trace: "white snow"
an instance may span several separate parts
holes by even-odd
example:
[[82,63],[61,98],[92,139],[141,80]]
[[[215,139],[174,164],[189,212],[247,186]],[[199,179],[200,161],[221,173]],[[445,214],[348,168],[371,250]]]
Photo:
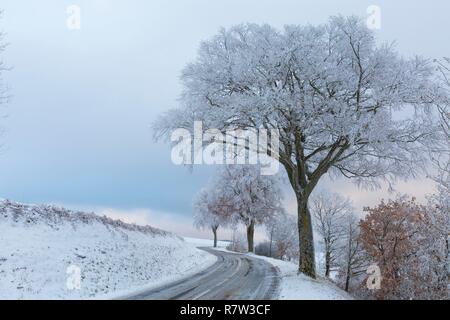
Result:
[[[203,239],[188,237],[184,237],[184,239],[186,242],[191,244],[197,247],[213,247],[213,240],[211,239]],[[220,248],[226,248],[230,243],[230,241],[220,240],[218,240],[217,243],[217,247]]]
[[[177,280],[202,270],[212,265],[217,260],[214,256],[195,248],[195,246],[172,234],[154,228],[132,225],[91,214],[70,211],[50,206],[35,206],[23,205],[0,200],[0,299],[75,299],[108,298]],[[81,272],[80,289],[77,288],[77,273],[78,267]]]
[[319,278],[315,280],[302,274],[298,274],[298,266],[293,263],[266,257],[264,257],[252,254],[253,257],[265,260],[275,266],[278,270],[281,276],[281,280],[278,299],[281,300],[352,300],[353,298],[347,293],[336,286],[328,280]]

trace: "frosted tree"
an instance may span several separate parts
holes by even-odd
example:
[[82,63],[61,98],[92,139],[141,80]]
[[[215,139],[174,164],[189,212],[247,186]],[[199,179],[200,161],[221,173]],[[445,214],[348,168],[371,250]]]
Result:
[[342,175],[364,186],[379,186],[380,179],[392,181],[399,177],[410,178],[423,168],[427,158],[424,149],[437,143],[433,135],[437,127],[430,111],[443,94],[435,80],[435,69],[430,61],[418,57],[411,59],[401,58],[392,45],[378,45],[365,22],[355,17],[332,17],[327,24],[316,26],[286,26],[281,32],[268,25],[245,24],[222,30],[210,40],[202,42],[196,60],[185,68],[181,77],[184,87],[181,97],[182,106],[165,114],[155,126],[157,136],[167,136],[176,128],[192,129],[194,121],[203,121],[203,131],[214,128],[224,132],[228,130],[279,130],[280,147],[269,145],[267,154],[280,162],[286,171],[297,201],[300,250],[299,259],[299,271],[315,278],[314,248],[312,224],[308,203],[311,194],[321,179],[327,174],[334,176]]
[[200,229],[209,228],[213,233],[213,243],[214,247],[217,247],[217,232],[220,226],[226,226],[228,214],[231,213],[227,203],[224,198],[219,195],[213,190],[202,189],[197,196],[194,202],[194,226]]
[[254,252],[254,236],[255,226],[263,224],[273,215],[282,210],[281,205],[282,196],[277,179],[273,176],[261,176],[259,166],[237,165],[223,166],[218,176],[215,184],[217,192],[228,202],[227,208],[231,208],[231,215],[227,215],[227,220],[231,223],[243,223],[246,228],[247,234],[248,252]]
[[[439,118],[442,135],[442,139],[444,142],[443,146],[437,150],[434,162],[439,172],[437,178],[435,179],[441,189],[450,193],[450,98],[438,105]],[[440,77],[447,91],[450,92],[450,58],[443,58],[442,60],[436,61],[438,68],[437,68],[440,73]]]
[[298,258],[298,236],[295,216],[290,215],[282,211],[280,211],[269,218],[266,224],[266,232],[269,239],[269,243],[268,254],[270,257],[274,257],[278,259],[291,261],[295,258]]
[[449,257],[450,217],[450,195],[449,190],[439,186],[438,192],[430,197],[429,202],[424,215],[420,230],[421,239],[416,243],[419,250],[417,255],[420,260],[419,267],[417,271],[422,280],[422,284],[418,286],[421,290],[417,294],[417,298],[424,299],[450,299],[450,289],[448,286],[450,282],[450,261]]
[[313,196],[310,207],[311,212],[313,216],[313,224],[317,233],[320,237],[324,247],[325,271],[325,276],[329,279],[331,271],[335,271],[338,266],[338,259],[343,242],[342,242],[346,229],[346,223],[349,216],[354,212],[350,201],[335,193],[331,194],[323,192],[317,195]]
[[429,206],[418,205],[414,199],[408,200],[403,197],[393,201],[383,202],[375,208],[367,209],[368,215],[360,224],[361,230],[359,240],[368,258],[369,263],[375,263],[380,267],[382,275],[381,289],[374,293],[375,297],[381,299],[449,299],[448,286],[449,282],[448,271],[448,227],[449,223],[448,216],[448,202],[446,207],[442,206],[441,200],[440,195],[431,197]]
[[342,287],[348,292],[350,291],[353,280],[360,279],[363,274],[365,275],[370,260],[369,260],[361,246],[359,223],[359,219],[354,213],[350,213],[345,219],[343,224],[342,245],[339,251],[339,256],[337,260],[338,268],[338,278]]
[[[372,261],[380,267],[382,275],[381,289],[374,293],[375,297],[382,299],[431,299],[438,294],[437,288],[447,287],[447,281],[443,287],[442,282],[439,278],[444,274],[435,268],[436,255],[438,246],[430,245],[436,242],[442,243],[436,235],[427,225],[429,224],[430,214],[425,206],[417,204],[414,199],[408,200],[403,197],[393,201],[383,202],[375,208],[367,209],[368,215],[360,224],[361,231],[360,240],[363,248]],[[442,253],[443,249],[438,251]]]
[[[437,184],[437,192],[430,196],[424,223],[424,236],[423,245],[429,254],[421,254],[425,257],[423,271],[430,277],[429,281],[432,285],[434,298],[444,298],[448,299],[450,295],[448,284],[450,280],[450,259],[449,257],[450,249],[450,149],[450,99],[444,103],[440,104],[438,108],[442,132],[443,146],[435,152],[434,163],[438,173],[433,179]],[[450,58],[444,58],[441,60],[436,61],[441,78],[448,91],[450,89]]]
[[[450,141],[450,101],[447,99],[446,103],[440,104],[438,108],[441,118],[441,124],[443,131],[445,135],[448,139],[446,144],[450,144],[449,139]],[[437,61],[438,67],[438,71],[440,72],[441,78],[444,84],[447,88],[447,90],[450,90],[450,58],[444,58],[441,61]]]

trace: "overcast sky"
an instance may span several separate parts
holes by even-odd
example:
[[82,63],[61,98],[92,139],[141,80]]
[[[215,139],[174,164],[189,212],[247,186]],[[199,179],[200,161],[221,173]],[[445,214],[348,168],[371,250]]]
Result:
[[[13,97],[8,107],[0,112],[9,116],[0,120],[0,126],[6,130],[1,139],[3,147],[0,153],[0,197],[28,203],[53,203],[75,208],[94,210],[141,223],[148,223],[187,235],[194,235],[190,221],[192,196],[209,180],[211,168],[196,168],[193,173],[171,164],[169,146],[153,143],[150,125],[158,114],[175,106],[181,90],[179,79],[181,69],[194,58],[200,41],[214,35],[220,27],[246,22],[267,23],[280,28],[286,24],[318,24],[337,14],[366,16],[369,5],[378,5],[381,9],[381,29],[376,32],[380,41],[397,41],[398,51],[407,56],[418,54],[433,58],[450,55],[450,43],[448,39],[450,3],[445,0],[421,1],[374,1],[226,0],[83,0],[76,1],[48,0],[34,1],[2,0],[0,6],[4,11],[0,26],[7,34],[8,47],[2,58],[13,69],[5,75]],[[344,181],[325,182],[322,187],[336,190],[352,198],[357,208],[372,204],[387,196],[386,188],[376,192],[361,191]],[[397,191],[410,193],[423,199],[424,194],[432,191],[432,184],[425,180],[397,186]],[[66,25],[68,5],[81,7],[81,30],[69,30]],[[291,196],[286,194],[288,208],[294,208]]]

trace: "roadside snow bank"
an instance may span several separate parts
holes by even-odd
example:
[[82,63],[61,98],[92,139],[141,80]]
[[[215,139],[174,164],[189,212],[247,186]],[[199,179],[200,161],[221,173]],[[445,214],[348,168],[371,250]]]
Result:
[[24,205],[7,201],[0,201],[0,299],[85,299],[111,296],[118,292],[130,292],[135,289],[177,280],[206,268],[216,261],[215,257],[194,247],[173,234],[153,228],[128,224],[97,215],[71,211],[51,206],[36,206]]
[[288,262],[252,254],[253,257],[265,260],[275,266],[279,271],[281,278],[281,280],[278,300],[352,300],[353,298],[344,291],[325,279],[312,279],[302,274],[297,274],[298,267],[295,263]]

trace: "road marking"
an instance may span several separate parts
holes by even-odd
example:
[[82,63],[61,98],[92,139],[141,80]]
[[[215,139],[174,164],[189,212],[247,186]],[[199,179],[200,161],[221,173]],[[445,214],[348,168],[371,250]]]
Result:
[[[217,253],[218,261],[213,266],[200,272],[196,275],[182,279],[148,291],[144,290],[136,294],[127,296],[126,299],[188,299],[197,291],[203,287],[204,291],[197,295],[191,300],[197,300],[210,294],[210,297],[218,297],[222,299],[230,299],[233,295],[238,298],[241,297],[250,297],[254,299],[258,297],[258,294],[267,289],[263,298],[266,299],[271,297],[277,289],[278,276],[276,271],[273,267],[269,269],[265,266],[243,254],[229,254],[225,252]],[[264,277],[257,279],[261,281],[257,286],[255,290],[249,290],[247,284],[249,283],[253,289],[257,276],[252,272],[260,272],[260,267],[264,267]],[[229,281],[229,290],[224,290],[228,287],[225,287],[221,290],[217,288],[224,286]],[[243,268],[244,262],[248,264],[248,269],[246,273]],[[210,289],[205,289],[208,285],[213,285]],[[225,276],[228,272],[232,272],[229,276]],[[214,285],[216,280],[221,281]],[[221,282],[222,276],[225,277]],[[270,288],[275,285],[275,288]],[[254,268],[250,273],[249,271]]]
[[219,283],[213,287],[194,297],[192,300],[197,300],[211,291],[216,288],[219,287],[230,280],[231,279],[238,273],[241,267],[242,263],[241,259],[238,259],[238,264],[236,269],[233,273],[233,274],[229,276],[224,280]]

